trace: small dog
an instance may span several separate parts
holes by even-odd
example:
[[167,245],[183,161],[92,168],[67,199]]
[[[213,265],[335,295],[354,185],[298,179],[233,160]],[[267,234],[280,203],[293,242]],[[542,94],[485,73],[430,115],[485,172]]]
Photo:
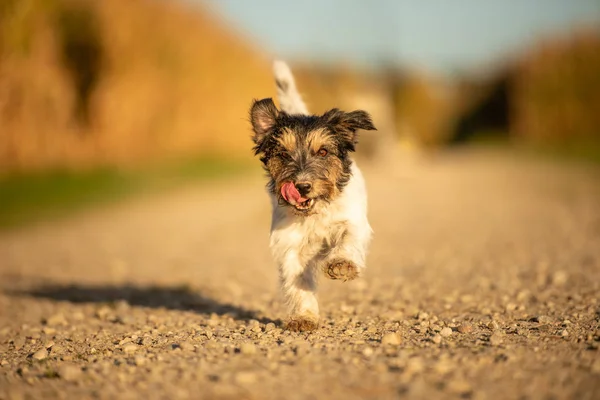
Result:
[[306,106],[297,90],[294,78],[287,64],[277,60],[273,67],[281,110],[277,109],[271,98],[254,101],[250,111],[255,155],[261,155],[260,159],[270,179],[267,186],[272,204],[272,219],[270,241],[271,252],[278,266],[282,291],[290,313],[286,328],[292,331],[310,331],[318,328],[319,310],[316,294],[317,273],[321,271],[330,279],[346,281],[357,278],[365,267],[365,257],[372,233],[367,217],[367,196],[363,176],[349,154],[355,150],[358,129],[375,130],[370,115],[364,111],[343,112],[335,108],[319,116],[309,114]]

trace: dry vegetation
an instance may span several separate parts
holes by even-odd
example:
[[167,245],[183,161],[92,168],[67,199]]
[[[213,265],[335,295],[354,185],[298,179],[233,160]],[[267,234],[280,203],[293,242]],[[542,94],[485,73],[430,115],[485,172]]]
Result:
[[[151,0],[107,0],[99,2],[80,0],[4,0],[0,5],[0,173],[67,167],[134,164],[152,160],[203,154],[241,158],[250,156],[246,115],[251,98],[274,96],[269,57],[206,10],[192,9],[179,3]],[[456,82],[440,81],[419,71],[401,71],[397,66],[368,73],[347,65],[327,67],[294,64],[300,87],[311,109],[318,113],[332,107],[368,109],[373,115],[380,132],[364,135],[364,154],[392,147],[396,136],[425,147],[436,147],[454,140],[465,129],[486,130],[489,117],[506,112],[506,124],[496,128],[534,143],[599,142],[600,125],[600,36],[593,30],[567,40],[550,40],[484,80],[469,78]],[[495,82],[507,82],[505,112],[486,105],[494,95]]]
[[256,96],[273,94],[269,60],[226,29],[211,15],[190,10],[174,3],[145,0],[122,1],[112,0],[98,2],[59,0],[10,0],[2,2],[0,10],[0,75],[0,122],[3,132],[0,138],[0,170],[9,171],[55,167],[129,163],[161,156],[207,153],[248,153],[246,114],[250,100]]
[[600,33],[596,30],[581,32],[571,38],[549,40],[527,55],[520,64],[515,75],[514,100],[514,130],[516,134],[530,141],[562,143],[575,139],[596,143],[600,143],[600,77]]

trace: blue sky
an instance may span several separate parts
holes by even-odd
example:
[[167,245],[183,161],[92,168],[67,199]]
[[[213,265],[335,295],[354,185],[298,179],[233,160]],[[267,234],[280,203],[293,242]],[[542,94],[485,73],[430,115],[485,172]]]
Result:
[[[521,49],[541,36],[550,33],[566,32],[583,22],[600,24],[600,0],[349,0],[204,0],[211,8],[244,34],[276,56],[292,59],[303,58],[314,60],[331,61],[347,60],[369,65],[385,59],[410,65],[418,65],[440,73],[479,66]],[[197,3],[203,0],[186,0]]]

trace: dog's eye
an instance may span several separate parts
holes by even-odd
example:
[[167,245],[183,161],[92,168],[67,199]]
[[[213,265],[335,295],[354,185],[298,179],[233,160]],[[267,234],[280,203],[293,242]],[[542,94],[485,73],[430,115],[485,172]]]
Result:
[[325,157],[328,153],[328,151],[324,148],[322,148],[318,151],[318,155],[321,157]]
[[279,156],[283,159],[288,160],[292,157],[289,155],[290,154],[284,151],[281,151],[279,154]]

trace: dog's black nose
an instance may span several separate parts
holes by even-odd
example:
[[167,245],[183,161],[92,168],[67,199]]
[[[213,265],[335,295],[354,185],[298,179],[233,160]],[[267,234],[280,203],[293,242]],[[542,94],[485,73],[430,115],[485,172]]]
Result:
[[301,183],[296,183],[295,186],[299,192],[302,196],[307,195],[310,191],[312,187],[311,183],[303,182],[299,182]]

